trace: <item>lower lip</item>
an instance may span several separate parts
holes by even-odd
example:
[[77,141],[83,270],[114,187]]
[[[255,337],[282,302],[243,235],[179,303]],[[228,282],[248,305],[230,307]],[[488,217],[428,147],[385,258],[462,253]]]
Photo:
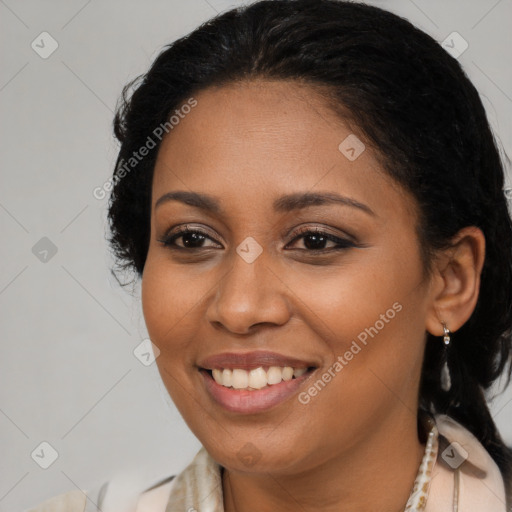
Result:
[[298,389],[314,372],[314,370],[308,372],[299,377],[273,385],[263,389],[250,391],[251,390],[228,388],[217,383],[206,370],[200,369],[201,373],[207,389],[213,399],[228,411],[247,414],[261,412],[276,406],[289,398],[296,393]]

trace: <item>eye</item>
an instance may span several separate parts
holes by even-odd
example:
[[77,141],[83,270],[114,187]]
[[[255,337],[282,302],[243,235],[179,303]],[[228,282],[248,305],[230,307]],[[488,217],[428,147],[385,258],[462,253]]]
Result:
[[[164,236],[162,239],[157,240],[167,247],[180,250],[210,248],[202,246],[205,240],[209,240],[216,241],[202,230],[196,229],[192,229],[187,226],[183,226],[176,229],[173,234]],[[177,245],[175,241],[181,238],[183,245]]]
[[[305,228],[299,231],[299,235],[292,240],[292,243],[303,238],[303,243],[306,248],[301,250],[309,252],[329,252],[333,250],[340,250],[356,246],[356,244],[348,239],[337,237],[329,233],[318,228]],[[329,242],[334,244],[334,246],[326,247],[324,246]]]
[[[317,228],[303,228],[291,243],[293,243],[300,239],[304,240],[305,249],[298,249],[300,250],[312,253],[324,253],[332,251],[346,249],[357,245],[348,239],[337,237],[327,232]],[[165,236],[159,240],[164,246],[172,249],[181,250],[208,249],[215,246],[204,246],[205,241],[209,240],[217,243],[208,233],[196,228],[193,229],[187,226],[178,227],[172,234]],[[178,239],[182,239],[182,246],[176,243]],[[334,244],[334,246],[328,247],[324,246],[329,243]]]

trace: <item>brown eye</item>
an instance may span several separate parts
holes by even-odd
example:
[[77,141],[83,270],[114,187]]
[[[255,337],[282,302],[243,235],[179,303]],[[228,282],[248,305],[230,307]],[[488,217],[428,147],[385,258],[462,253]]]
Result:
[[[356,246],[354,243],[346,239],[340,238],[324,231],[309,228],[309,229],[303,231],[299,236],[295,237],[292,243],[300,239],[304,239],[304,243],[305,249],[300,249],[310,252],[320,251],[321,252],[328,252],[332,250],[338,250]],[[330,242],[334,243],[336,245],[329,247],[325,247],[325,245]]]
[[[308,228],[293,239],[291,244],[303,238],[305,248],[300,250],[313,253],[324,253],[349,248],[357,245],[348,239],[340,238],[321,230]],[[218,243],[204,231],[197,229],[192,229],[185,226],[158,240],[166,247],[171,249],[182,250],[207,249],[215,246],[205,246],[204,243],[208,240]],[[327,243],[335,244],[330,247],[326,247]],[[178,239],[182,240],[181,244],[175,243]]]
[[[185,227],[177,230],[171,235],[168,235],[157,241],[161,242],[166,247],[174,249],[195,249],[210,248],[210,246],[204,248],[204,242],[207,240],[214,240],[203,231],[196,229],[190,229]],[[182,239],[182,246],[175,243],[177,239]]]

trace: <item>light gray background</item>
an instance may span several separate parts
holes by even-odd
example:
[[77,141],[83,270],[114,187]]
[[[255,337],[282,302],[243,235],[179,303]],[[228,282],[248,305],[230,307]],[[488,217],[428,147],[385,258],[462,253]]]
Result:
[[[2,232],[0,280],[0,309],[2,332],[0,387],[0,511],[22,510],[54,495],[77,488],[87,489],[123,471],[136,471],[144,483],[180,471],[200,447],[169,400],[154,365],[144,366],[132,352],[147,335],[140,309],[138,288],[133,296],[119,288],[109,273],[110,260],[105,241],[106,200],[96,200],[91,192],[110,177],[117,149],[110,132],[113,111],[123,84],[146,69],[160,48],[236,2],[219,0],[85,1],[0,0],[0,21],[2,72],[0,81],[1,153],[0,223]],[[459,59],[482,95],[492,123],[504,149],[512,156],[512,73],[510,64],[512,1],[385,0],[370,2],[401,14],[440,41],[456,30],[470,45]],[[512,390],[496,398],[492,411],[505,439],[512,444]],[[42,59],[30,46],[43,30],[49,32],[60,46],[48,59]],[[30,455],[45,440],[59,453],[57,460],[44,471]],[[45,236],[57,247],[57,253],[44,264],[32,252],[33,246]]]

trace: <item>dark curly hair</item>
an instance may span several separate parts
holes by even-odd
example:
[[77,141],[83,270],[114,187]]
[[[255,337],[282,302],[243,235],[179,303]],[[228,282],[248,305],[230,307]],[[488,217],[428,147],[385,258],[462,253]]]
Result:
[[478,301],[472,316],[452,337],[449,359],[453,385],[448,393],[440,388],[441,350],[439,340],[428,332],[420,392],[420,408],[450,415],[474,433],[495,460],[505,478],[508,495],[512,486],[512,451],[501,438],[487,405],[486,392],[501,374],[511,377],[512,320],[512,223],[504,189],[504,167],[478,93],[459,64],[436,41],[404,19],[382,9],[359,3],[331,0],[266,0],[225,12],[163,49],[147,73],[137,78],[125,87],[114,121],[114,132],[121,145],[113,177],[113,187],[109,204],[110,243],[117,260],[116,271],[131,270],[141,277],[149,245],[151,186],[160,139],[144,159],[129,160],[155,133],[155,128],[168,123],[170,115],[192,95],[208,87],[257,78],[299,81],[324,92],[332,108],[360,129],[367,143],[375,149],[386,172],[414,196],[420,209],[418,233],[426,276],[431,272],[434,251],[449,247],[452,237],[465,226],[479,226],[486,238],[486,253]]

